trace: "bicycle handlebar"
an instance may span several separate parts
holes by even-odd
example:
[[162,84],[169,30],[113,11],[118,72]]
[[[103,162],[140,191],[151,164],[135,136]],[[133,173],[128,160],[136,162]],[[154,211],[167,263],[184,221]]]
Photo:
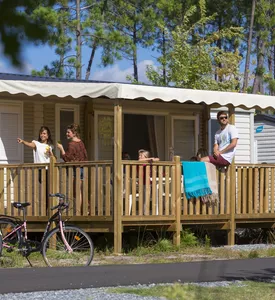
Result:
[[64,203],[64,199],[66,198],[64,194],[58,193],[54,193],[56,194],[49,194],[49,197],[58,197],[59,199],[59,204],[51,208],[51,210],[54,210],[58,208],[63,209],[61,210],[68,208],[69,204],[68,203]]
[[65,195],[60,193],[57,193],[53,194],[49,194],[49,197],[56,197],[60,198],[65,199]]

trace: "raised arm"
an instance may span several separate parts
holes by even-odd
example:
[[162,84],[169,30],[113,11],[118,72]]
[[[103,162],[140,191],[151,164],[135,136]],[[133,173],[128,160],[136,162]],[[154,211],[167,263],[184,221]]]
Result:
[[20,138],[17,138],[17,142],[20,144],[24,144],[24,145],[29,147],[33,149],[36,149],[36,146],[34,142],[28,142]]
[[[59,150],[60,148],[61,154],[61,155],[64,161],[66,162],[75,161],[75,148],[72,143],[70,143],[69,141],[67,150],[65,153],[63,146],[60,144],[59,143],[58,145]],[[59,146],[60,145],[61,145],[61,147]]]

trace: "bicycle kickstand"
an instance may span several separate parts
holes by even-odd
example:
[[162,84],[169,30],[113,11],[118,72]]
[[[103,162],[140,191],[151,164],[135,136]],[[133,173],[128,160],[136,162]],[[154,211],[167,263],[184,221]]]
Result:
[[30,266],[30,267],[34,267],[33,266],[28,257],[26,255],[25,257],[27,260]]

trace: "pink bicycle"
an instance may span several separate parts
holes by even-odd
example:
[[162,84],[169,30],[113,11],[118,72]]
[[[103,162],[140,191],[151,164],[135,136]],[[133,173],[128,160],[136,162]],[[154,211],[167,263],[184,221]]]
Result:
[[[79,228],[75,226],[65,224],[62,220],[62,212],[70,206],[65,201],[66,198],[64,194],[57,193],[55,194],[49,194],[50,197],[56,197],[60,200],[58,204],[50,209],[53,210],[58,209],[49,219],[42,238],[40,242],[29,240],[27,236],[27,231],[26,208],[31,203],[24,203],[14,202],[13,206],[18,209],[23,211],[23,221],[15,217],[3,215],[0,216],[0,238],[2,241],[2,254],[4,257],[6,251],[8,252],[17,251],[26,258],[31,266],[32,265],[29,259],[29,255],[34,252],[40,252],[42,255],[46,264],[50,267],[67,266],[89,266],[93,258],[94,250],[93,243],[89,235]],[[52,223],[56,223],[56,227],[50,230]]]

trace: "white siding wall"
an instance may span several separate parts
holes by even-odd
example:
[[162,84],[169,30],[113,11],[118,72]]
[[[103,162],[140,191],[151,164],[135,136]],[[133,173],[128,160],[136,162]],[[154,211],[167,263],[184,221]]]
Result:
[[[253,163],[254,140],[253,136],[254,124],[254,120],[252,116],[254,115],[254,110],[247,111],[236,109],[235,114],[235,125],[238,130],[239,136],[235,159],[235,163]],[[215,121],[216,121],[216,117],[218,110],[211,110],[211,118],[212,128]],[[211,130],[210,145],[210,152],[212,151],[213,135],[217,127],[216,126],[215,130]],[[225,111],[228,109],[220,109]]]
[[[38,137],[38,133],[42,125],[43,127],[44,123],[44,119],[43,108],[43,104],[38,102],[35,102],[34,105],[34,131],[33,133],[36,140]],[[50,129],[51,131],[51,128]]]
[[258,163],[266,162],[267,163],[275,163],[275,122],[266,121],[256,121],[255,119],[255,132],[257,127],[263,125],[264,127],[263,131],[258,133],[255,133],[255,140],[257,144],[257,159]]
[[[34,103],[32,102],[24,102],[23,105],[23,128],[24,132],[23,135],[23,139],[29,142],[37,138],[38,137],[34,135]],[[22,146],[24,153],[24,162],[27,163],[32,163],[33,161],[33,152],[31,148],[27,147],[22,144],[21,146]]]
[[251,128],[253,131],[253,124],[251,124],[250,117],[250,113],[243,113],[237,112],[235,115],[235,126],[237,127],[239,135],[239,139],[236,151],[235,162],[238,163],[248,163],[252,162],[252,157],[253,145],[251,139]]

